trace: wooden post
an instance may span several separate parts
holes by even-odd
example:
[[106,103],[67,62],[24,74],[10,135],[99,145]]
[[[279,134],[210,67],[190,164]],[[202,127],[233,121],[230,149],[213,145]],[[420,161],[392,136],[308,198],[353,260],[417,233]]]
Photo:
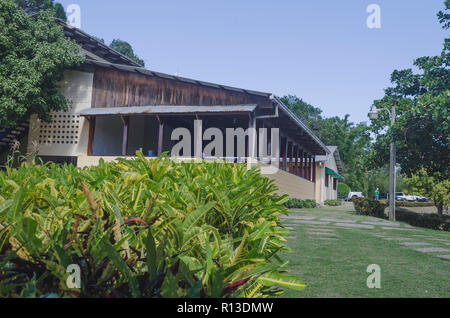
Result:
[[295,151],[295,143],[292,141],[291,149],[290,154],[290,173],[295,174],[294,168],[295,169],[294,163]]
[[300,151],[300,161],[299,172],[299,176],[303,178],[304,176],[304,151],[302,148]]
[[93,145],[95,132],[96,118],[97,117],[90,117],[89,120],[89,128],[88,143],[87,154],[88,156],[92,156],[93,154]]
[[123,131],[122,150],[122,156],[126,156],[127,154],[128,139],[129,125],[129,117],[121,117],[121,118],[123,122]]
[[298,175],[298,167],[299,151],[298,146],[295,146],[295,160],[294,173],[297,177]]
[[316,159],[314,155],[313,158],[313,182],[316,183]]
[[158,148],[157,155],[158,157],[162,154],[163,150],[164,132],[164,123],[163,119],[158,116],[157,117],[157,118],[159,122],[158,140]]
[[309,170],[308,168],[309,172],[309,181],[312,181],[312,159],[313,159],[311,154],[309,154]]
[[306,179],[306,174],[305,176],[306,170],[306,161],[305,157],[306,155],[305,150],[302,149],[302,166],[301,173],[302,173],[301,177]]
[[256,138],[257,140],[256,133],[256,117],[254,114],[250,114],[248,124],[248,152],[247,157],[251,158],[249,159],[251,160],[255,160],[258,155],[256,151]]
[[272,164],[272,134],[271,132],[272,128],[270,128],[270,133],[268,133],[266,134],[268,142],[267,143],[267,150],[268,164]]
[[288,146],[289,142],[287,136],[285,139],[284,151],[283,162],[283,170],[286,171],[287,171],[288,168],[287,163],[288,150]]
[[200,159],[202,159],[203,151],[203,133],[202,120],[198,119],[194,121],[194,157]]
[[258,132],[258,146],[257,157],[258,155],[260,161],[264,163],[269,163],[264,161],[264,158],[267,157],[267,151],[268,153],[267,146],[267,138],[268,140],[267,133],[267,129],[265,128],[264,121],[262,121]]
[[306,155],[306,179],[309,180],[310,180],[310,171],[311,173],[310,166],[310,157],[308,152]]
[[281,143],[280,139],[281,139],[278,128],[272,128],[271,131],[270,152],[271,164],[278,168],[280,167],[280,155]]

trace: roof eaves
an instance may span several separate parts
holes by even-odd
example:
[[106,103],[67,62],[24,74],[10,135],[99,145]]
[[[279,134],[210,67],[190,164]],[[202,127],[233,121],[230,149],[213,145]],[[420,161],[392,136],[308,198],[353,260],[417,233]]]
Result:
[[55,18],[55,21],[63,27],[69,30],[75,34],[86,39],[93,44],[94,44],[103,49],[111,53],[116,57],[126,62],[132,66],[140,66],[140,65],[128,57],[117,51],[111,48],[94,37],[83,31],[73,26],[58,18]]
[[262,92],[251,90],[247,90],[234,87],[226,86],[209,82],[202,81],[188,78],[171,75],[164,73],[153,71],[140,67],[126,65],[100,61],[96,60],[86,60],[85,63],[88,64],[101,67],[126,71],[143,74],[143,75],[156,77],[183,82],[214,88],[220,89],[224,89],[237,92],[244,93],[257,96],[269,97],[272,95],[269,93]]
[[301,127],[312,139],[324,150],[327,155],[331,153],[329,149],[327,147],[310,129],[282,102],[278,97],[274,96],[274,100],[278,103],[282,110],[292,119],[297,123],[297,125]]

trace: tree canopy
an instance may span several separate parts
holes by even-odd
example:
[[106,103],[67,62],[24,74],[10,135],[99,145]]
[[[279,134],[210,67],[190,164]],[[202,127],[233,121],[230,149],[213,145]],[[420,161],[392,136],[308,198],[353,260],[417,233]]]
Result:
[[[441,180],[449,178],[450,147],[450,132],[449,128],[450,116],[449,110],[450,106],[450,39],[446,37],[443,50],[439,56],[422,57],[415,60],[414,65],[419,71],[415,73],[412,69],[400,70],[395,70],[391,76],[392,87],[386,89],[384,98],[374,101],[375,107],[391,109],[395,105],[397,114],[396,124],[392,127],[388,127],[390,123],[388,111],[381,112],[379,118],[373,122],[371,126],[372,132],[376,134],[376,140],[368,157],[370,165],[374,167],[383,166],[389,157],[389,143],[394,140],[397,150],[397,161],[406,175],[412,175],[422,168],[430,175]],[[437,15],[445,30],[449,28],[450,17],[448,13],[441,12]],[[450,8],[450,1],[445,2],[447,12]]]
[[339,151],[343,164],[345,181],[353,190],[368,191],[369,187],[366,181],[366,169],[363,162],[363,158],[370,145],[370,137],[368,128],[365,123],[354,123],[349,120],[349,114],[341,118],[336,116],[327,118],[322,116],[322,110],[304,101],[300,98],[294,95],[289,95],[282,98],[282,102],[302,120],[326,145],[333,146],[338,146]]
[[121,39],[114,39],[110,45],[109,46],[113,49],[123,54],[143,67],[145,66],[145,62],[136,55],[135,54],[132,47],[128,42],[120,40]]
[[0,127],[9,127],[15,125],[18,121],[26,118],[32,114],[37,114],[41,119],[49,120],[49,112],[64,110],[69,106],[69,102],[59,90],[57,83],[63,79],[65,69],[79,65],[83,62],[84,58],[79,55],[80,47],[75,43],[65,39],[62,28],[55,23],[53,13],[49,10],[41,11],[31,17],[24,12],[18,5],[15,0],[0,0]]
[[310,104],[304,101],[300,98],[294,95],[288,95],[281,98],[281,101],[292,111],[311,129],[316,132],[320,130],[319,123],[322,119],[322,111],[321,109]]
[[59,3],[55,3],[54,0],[16,0],[17,4],[24,10],[26,14],[34,14],[39,12],[43,10],[51,10],[57,18],[67,21],[67,17],[63,6]]

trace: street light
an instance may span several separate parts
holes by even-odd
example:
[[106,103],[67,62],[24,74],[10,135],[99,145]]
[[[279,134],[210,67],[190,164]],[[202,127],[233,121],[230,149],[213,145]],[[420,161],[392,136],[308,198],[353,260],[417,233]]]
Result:
[[[390,147],[390,178],[389,201],[389,221],[395,221],[395,196],[396,176],[395,169],[396,155],[396,151],[394,142],[391,142]],[[379,109],[374,105],[369,113],[369,117],[371,120],[375,120],[379,118],[379,113],[383,110],[388,111],[391,121],[391,128],[395,124],[395,120],[396,112],[395,105],[390,112],[388,108]]]

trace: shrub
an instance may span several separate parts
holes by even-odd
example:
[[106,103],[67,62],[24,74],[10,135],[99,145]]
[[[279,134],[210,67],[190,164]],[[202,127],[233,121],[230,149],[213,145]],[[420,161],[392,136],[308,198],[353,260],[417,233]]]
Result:
[[296,198],[291,198],[285,202],[285,207],[289,209],[296,208],[300,209],[303,208],[316,208],[317,206],[316,201],[314,200],[306,199],[308,200],[303,200]]
[[324,204],[328,206],[340,206],[342,205],[342,201],[338,200],[325,200]]
[[[395,205],[397,206],[395,207],[432,207],[436,205],[432,202],[416,202],[400,201],[396,201]],[[379,200],[384,204],[389,205],[389,200],[385,200]]]
[[441,217],[437,214],[421,214],[410,211],[400,210],[396,210],[396,220],[405,222],[411,225],[421,227],[428,228],[436,230],[450,231],[450,217]]
[[[286,198],[274,195],[276,187],[256,169],[247,170],[245,166],[227,163],[179,163],[163,158],[148,161],[138,152],[138,158],[131,160],[120,159],[115,163],[100,162],[99,166],[80,169],[69,165],[59,166],[52,164],[33,166],[22,164],[19,168],[0,173],[0,297],[45,297],[49,295],[63,297],[256,297],[275,296],[281,293],[279,286],[290,287],[299,290],[305,287],[298,277],[281,274],[283,265],[278,254],[288,250],[283,241],[288,231],[280,227],[278,215],[287,213],[283,204]],[[70,274],[65,271],[72,264],[78,265],[81,270],[81,289],[69,289],[66,282]]]
[[339,183],[338,186],[338,198],[343,199],[347,199],[348,195],[350,191],[350,187],[347,184],[343,183]]
[[380,218],[386,218],[384,211],[387,206],[386,204],[381,201],[378,201],[366,198],[356,198],[352,200],[356,211],[359,214],[372,216]]

